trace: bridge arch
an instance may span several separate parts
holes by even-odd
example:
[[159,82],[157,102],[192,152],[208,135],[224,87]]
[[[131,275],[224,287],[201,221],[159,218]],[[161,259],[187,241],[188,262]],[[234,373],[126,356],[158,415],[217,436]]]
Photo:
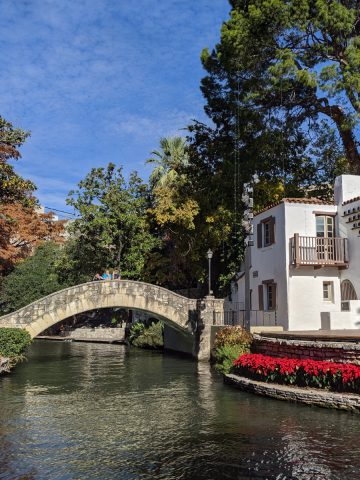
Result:
[[176,328],[192,334],[196,329],[197,307],[197,301],[179,295],[164,288],[142,282],[126,280],[105,280],[101,281],[91,282],[67,288],[40,299],[27,306],[0,318],[0,327],[10,327],[25,328],[33,338],[48,328],[67,318],[84,312],[102,308],[108,308],[119,307],[139,310],[148,312],[162,318]]

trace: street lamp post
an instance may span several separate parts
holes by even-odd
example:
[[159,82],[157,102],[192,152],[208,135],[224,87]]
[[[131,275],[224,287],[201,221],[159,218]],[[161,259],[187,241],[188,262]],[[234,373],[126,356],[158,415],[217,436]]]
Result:
[[213,292],[211,288],[211,260],[213,256],[213,253],[211,249],[209,248],[208,252],[207,250],[208,266],[208,295],[211,296],[213,295]]

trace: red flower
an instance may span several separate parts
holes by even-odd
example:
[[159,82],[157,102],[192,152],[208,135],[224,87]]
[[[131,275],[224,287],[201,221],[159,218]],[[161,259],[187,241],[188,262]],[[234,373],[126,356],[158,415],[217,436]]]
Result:
[[307,360],[271,357],[260,354],[244,354],[234,361],[235,370],[240,369],[242,374],[248,374],[266,381],[274,381],[282,383],[292,383],[317,387],[323,387],[343,390],[360,391],[360,367],[353,364],[347,364],[324,361]]

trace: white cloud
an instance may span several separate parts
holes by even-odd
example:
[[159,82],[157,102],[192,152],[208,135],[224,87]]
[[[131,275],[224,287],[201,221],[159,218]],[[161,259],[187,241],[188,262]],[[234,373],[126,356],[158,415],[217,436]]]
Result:
[[[159,137],[183,133],[180,129],[193,118],[203,118],[199,81],[202,75],[199,58],[201,48],[214,45],[219,35],[220,26],[229,9],[228,0],[182,0],[141,0],[134,2],[123,0],[0,0],[0,28],[2,33],[0,114],[18,126],[32,131],[32,136],[23,149],[23,160],[16,165],[20,173],[29,172],[42,179],[39,183],[39,195],[49,191],[44,179],[61,179],[74,185],[93,166],[116,160],[126,160],[129,168],[139,164],[158,143]],[[64,188],[55,182],[52,187],[54,196]]]

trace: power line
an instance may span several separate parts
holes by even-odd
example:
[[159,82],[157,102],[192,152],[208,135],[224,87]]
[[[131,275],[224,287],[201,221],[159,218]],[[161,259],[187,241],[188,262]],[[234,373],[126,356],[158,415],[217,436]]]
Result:
[[76,217],[76,214],[75,214],[68,212],[53,208],[52,207],[44,206],[44,208],[52,211],[57,212],[63,213],[68,215]]

